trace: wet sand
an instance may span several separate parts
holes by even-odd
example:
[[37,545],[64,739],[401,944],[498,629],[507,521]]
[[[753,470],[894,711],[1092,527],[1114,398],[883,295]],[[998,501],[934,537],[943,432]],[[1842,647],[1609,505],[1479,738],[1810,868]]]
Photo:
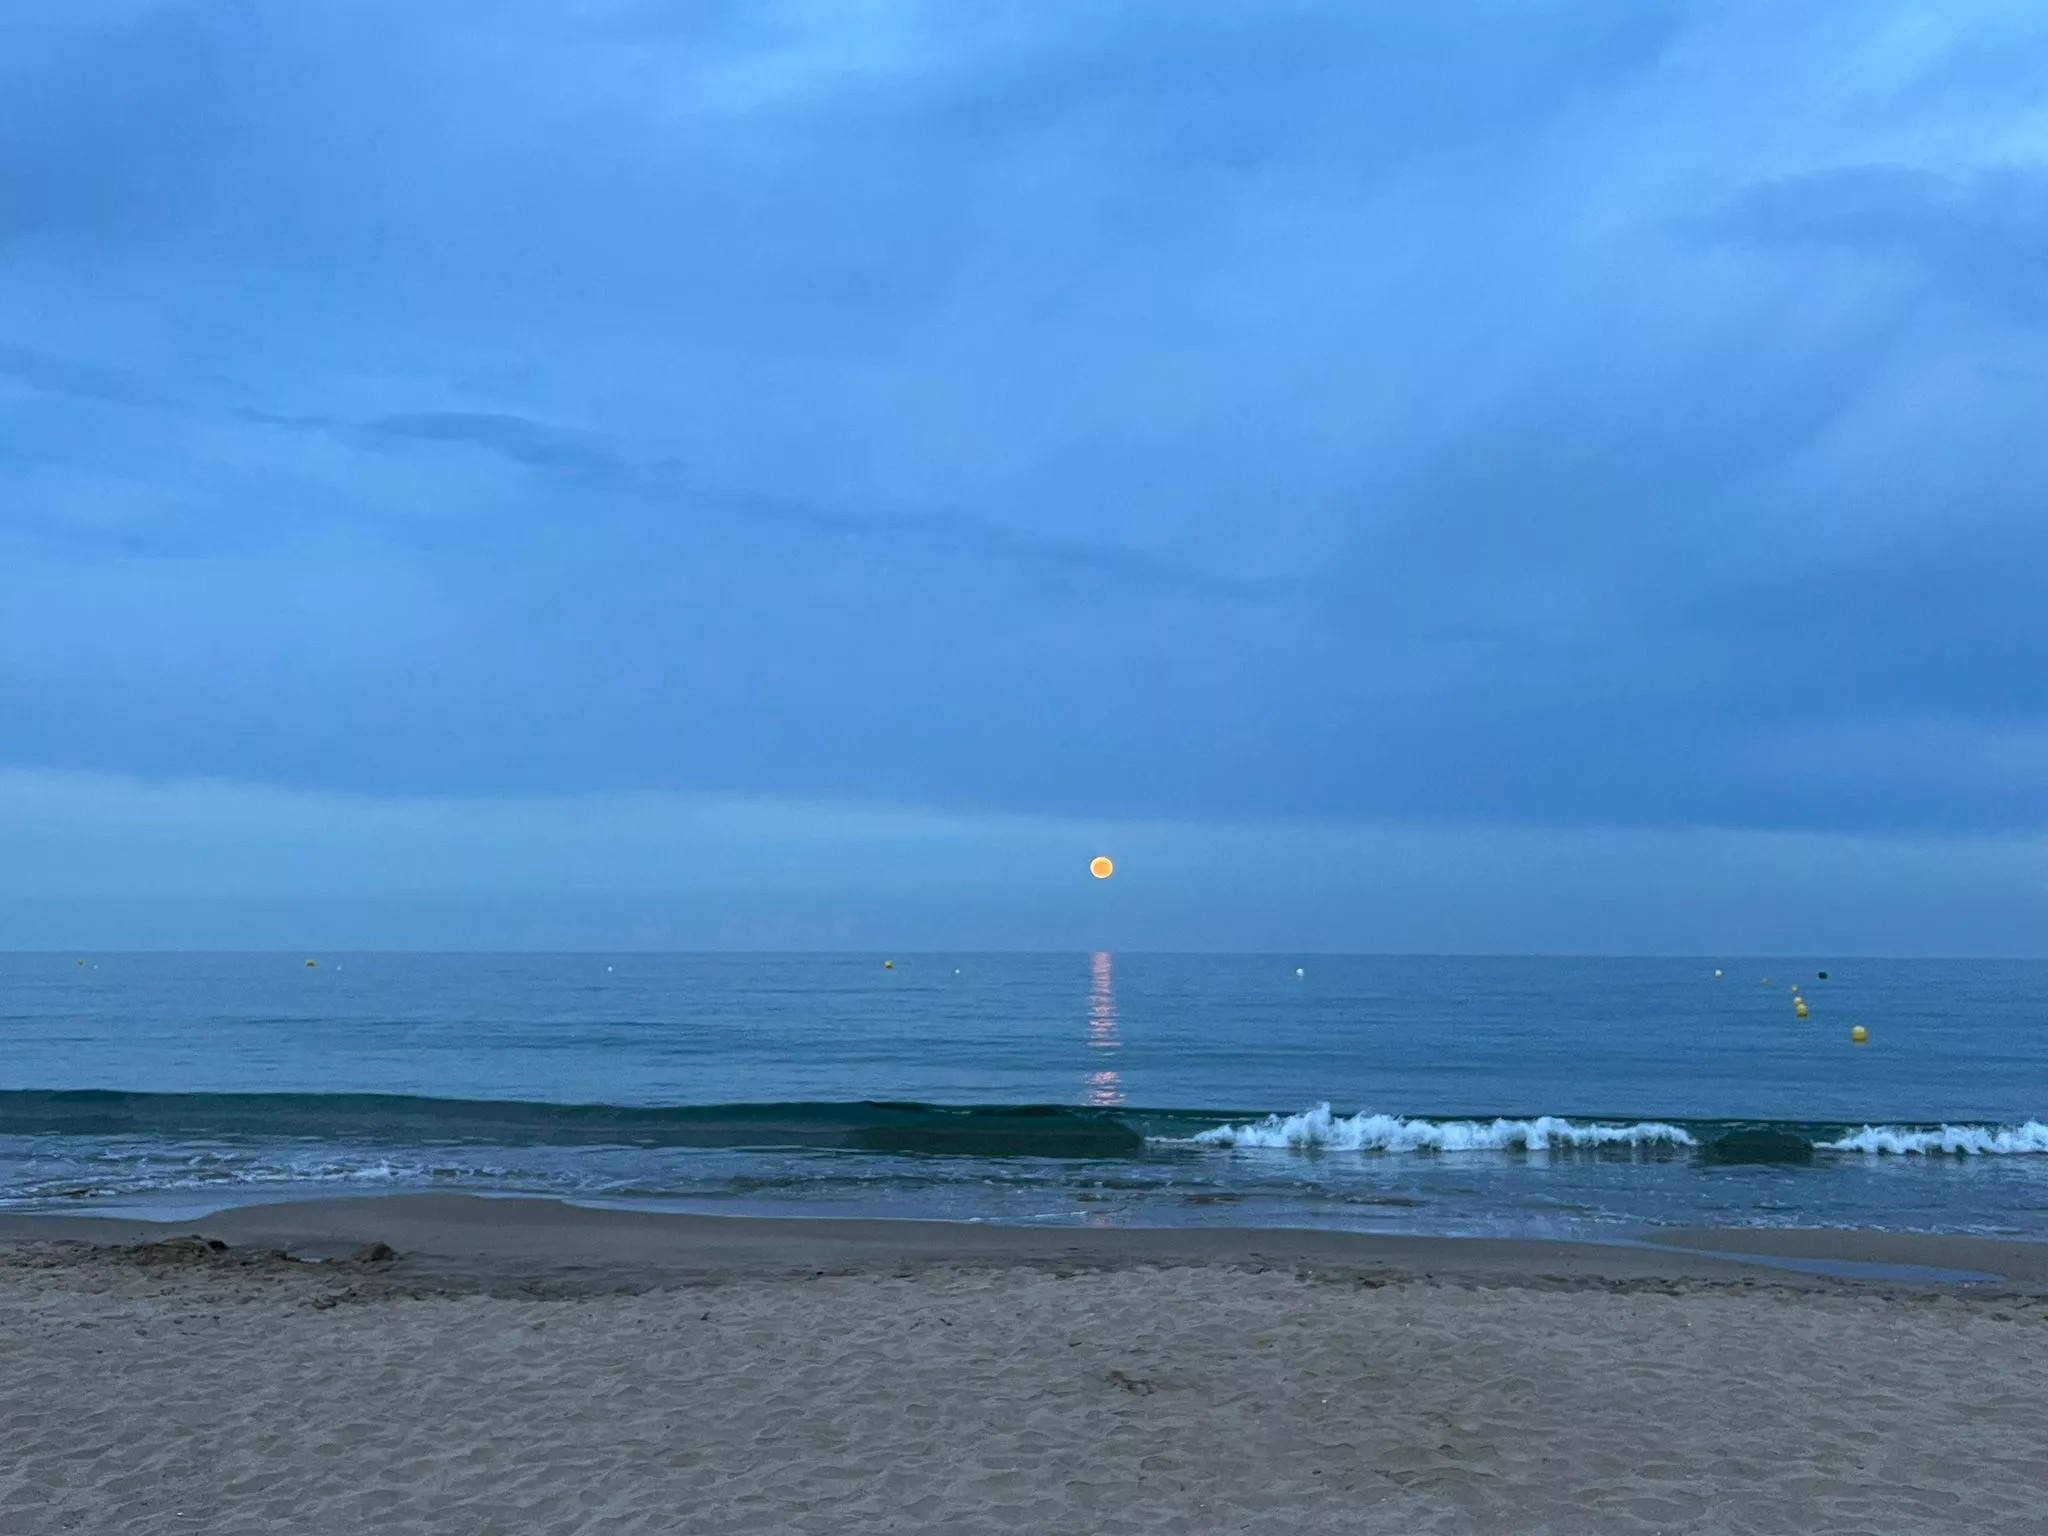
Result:
[[[402,1197],[252,1208],[168,1227],[70,1217],[0,1218],[0,1532],[93,1532],[1055,1532],[2039,1532],[2048,1520],[2048,1245],[1864,1233],[1676,1233],[1634,1248],[1244,1231],[1117,1231],[656,1216],[457,1197]],[[1862,1266],[1854,1280],[1747,1263],[1742,1247],[1769,1261]],[[1894,1277],[1961,1271],[1997,1278],[1963,1286]]]

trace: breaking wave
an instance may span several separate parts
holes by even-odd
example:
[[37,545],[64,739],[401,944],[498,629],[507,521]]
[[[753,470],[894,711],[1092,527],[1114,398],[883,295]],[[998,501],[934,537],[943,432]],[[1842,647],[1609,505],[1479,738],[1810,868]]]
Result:
[[2032,1120],[2018,1126],[1944,1125],[1931,1129],[1869,1125],[1847,1136],[1818,1144],[1826,1150],[1883,1155],[1935,1155],[1978,1156],[2048,1154],[2048,1125]]
[[2048,1125],[2036,1120],[2008,1126],[1971,1124],[1853,1126],[1763,1121],[1577,1120],[1556,1116],[1480,1119],[1428,1119],[1373,1113],[1339,1115],[1325,1102],[1302,1112],[1213,1126],[1181,1141],[1212,1148],[1417,1153],[1594,1151],[1613,1149],[1698,1151],[1709,1162],[1806,1162],[1817,1153],[1957,1157],[2048,1154]]
[[1335,1115],[1327,1103],[1295,1115],[1271,1115],[1255,1123],[1214,1127],[1191,1139],[1206,1146],[1406,1152],[1429,1151],[1444,1152],[1633,1146],[1692,1147],[1696,1139],[1680,1126],[1662,1122],[1619,1124],[1576,1122],[1551,1115],[1525,1119],[1435,1120],[1377,1114]]

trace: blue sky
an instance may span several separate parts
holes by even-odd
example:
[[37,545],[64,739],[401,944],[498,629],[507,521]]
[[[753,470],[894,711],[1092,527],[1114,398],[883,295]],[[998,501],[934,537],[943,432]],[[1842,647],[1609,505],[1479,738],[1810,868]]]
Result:
[[[2048,431],[2048,15],[2035,3],[1098,4],[205,3],[16,1],[0,13],[0,943],[1031,946],[2048,953]],[[1099,850],[1122,861],[1107,888],[1084,877]]]

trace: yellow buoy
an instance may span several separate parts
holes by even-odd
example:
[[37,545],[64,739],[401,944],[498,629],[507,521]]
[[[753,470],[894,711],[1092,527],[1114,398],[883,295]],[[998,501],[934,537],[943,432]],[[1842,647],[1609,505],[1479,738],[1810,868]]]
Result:
[[1089,869],[1091,874],[1098,879],[1108,879],[1114,872],[1114,865],[1112,860],[1105,856],[1097,856],[1090,862]]
[[316,960],[309,958],[305,962],[306,968],[314,968],[316,965]]
[[1866,1043],[1868,1038],[1867,1031],[1864,1026],[1859,1025],[1852,1028],[1850,1036],[1853,1043],[1860,1045]]
[[894,970],[894,964],[893,960],[885,960],[884,964],[884,968]]
[[1805,1003],[1802,1001],[1795,1005],[1795,1013],[1797,1018],[1804,1019],[1809,1018],[1809,1009]]

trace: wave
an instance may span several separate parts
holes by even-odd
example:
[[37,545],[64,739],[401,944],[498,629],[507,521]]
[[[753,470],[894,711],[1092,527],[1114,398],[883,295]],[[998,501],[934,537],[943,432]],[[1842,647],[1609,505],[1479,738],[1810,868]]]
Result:
[[1695,1146],[1696,1140],[1680,1126],[1654,1121],[1619,1125],[1575,1122],[1554,1116],[1484,1121],[1412,1119],[1383,1114],[1335,1115],[1328,1103],[1288,1116],[1273,1115],[1253,1124],[1215,1126],[1191,1139],[1206,1146],[1406,1152],[1421,1151],[1527,1150],[1611,1146]]
[[978,1157],[1121,1159],[1228,1151],[1389,1154],[1534,1154],[1697,1159],[1706,1163],[1804,1163],[1822,1157],[1979,1157],[2048,1154],[2048,1126],[2035,1119],[2019,1124],[1881,1124],[1563,1116],[1415,1117],[1378,1113],[1338,1114],[1326,1102],[1297,1113],[1014,1105],[947,1105],[886,1101],[752,1103],[676,1106],[444,1098],[378,1094],[238,1093],[0,1090],[0,1136],[49,1136],[166,1144],[242,1145],[284,1142],[361,1150],[447,1146],[652,1149],[815,1150]]
[[1595,1151],[1686,1151],[1709,1163],[1810,1162],[1816,1153],[1916,1156],[1985,1156],[2048,1154],[2048,1126],[2034,1119],[2015,1126],[1971,1124],[1846,1126],[1803,1122],[1704,1120],[1607,1121],[1546,1116],[1482,1119],[1429,1119],[1370,1113],[1342,1116],[1324,1102],[1299,1113],[1213,1126],[1183,1140],[1194,1145],[1217,1148],[1412,1153]]
[[236,1140],[302,1139],[360,1144],[838,1149],[853,1151],[988,1156],[1111,1158],[1141,1155],[1145,1142],[1139,1131],[1106,1112],[1055,1106],[945,1106],[884,1101],[657,1106],[454,1099],[372,1094],[266,1094],[0,1090],[0,1134]]
[[1827,1150],[1883,1155],[1941,1155],[1976,1156],[2048,1154],[2048,1125],[2032,1120],[2018,1126],[1944,1125],[1932,1128],[1866,1126],[1847,1136],[1820,1144]]

